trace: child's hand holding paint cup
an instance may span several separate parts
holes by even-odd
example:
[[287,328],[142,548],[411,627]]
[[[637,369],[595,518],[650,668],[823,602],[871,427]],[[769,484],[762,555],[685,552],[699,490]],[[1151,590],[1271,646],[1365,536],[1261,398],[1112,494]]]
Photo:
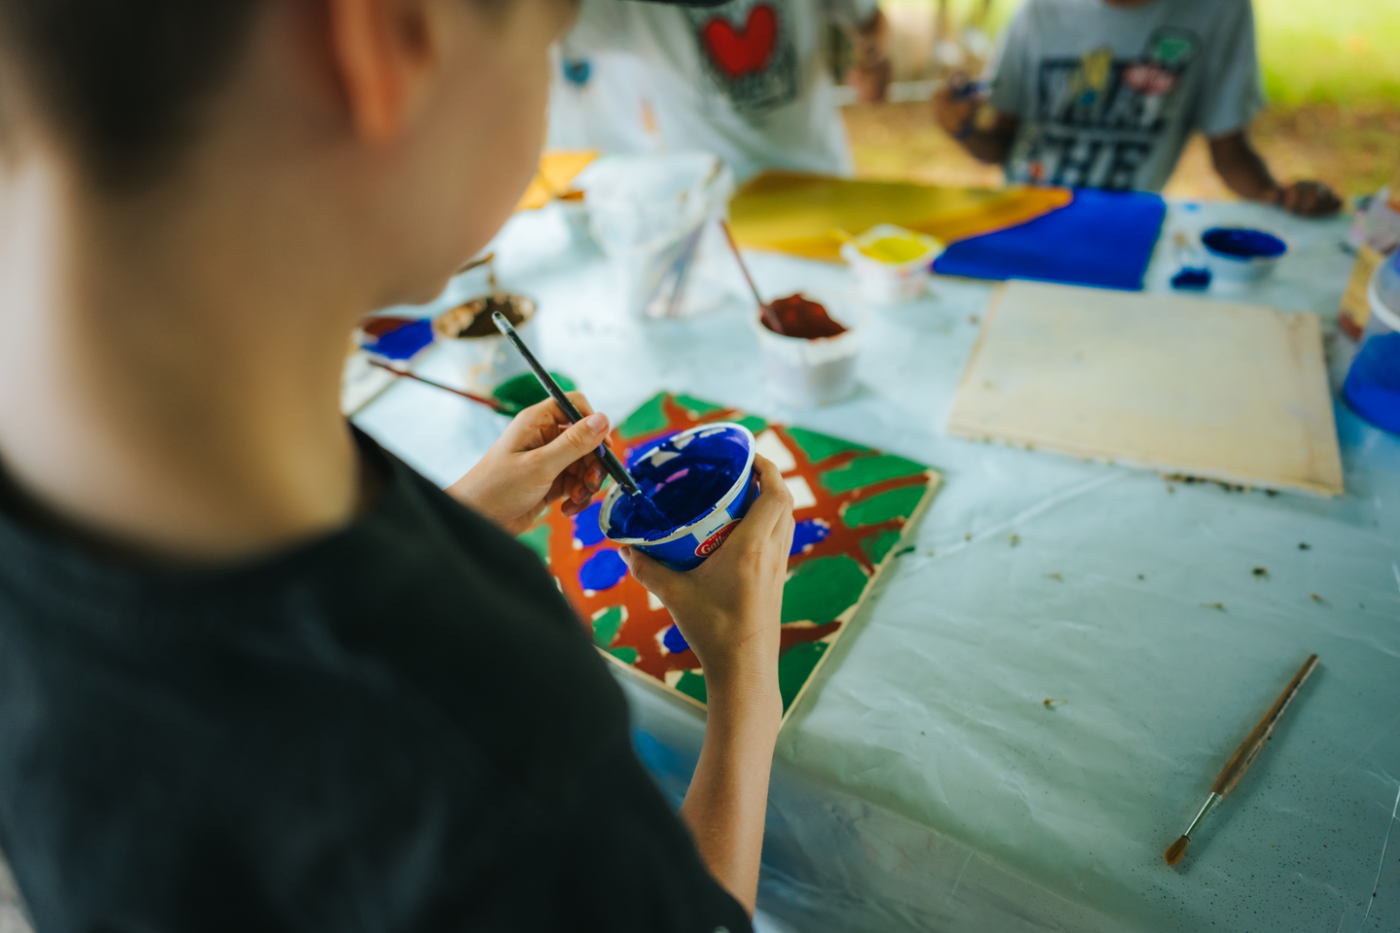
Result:
[[776,702],[776,714],[781,717],[781,699],[776,693],[782,597],[794,532],[793,500],[776,465],[758,456],[753,463],[761,489],[751,508],[720,547],[700,566],[685,572],[670,569],[632,546],[621,550],[633,576],[665,605],[704,669],[711,702],[724,698],[731,689],[742,689],[750,699]]
[[563,512],[571,517],[586,509],[602,483],[604,474],[596,452],[611,428],[606,416],[594,413],[582,393],[572,392],[567,395],[586,417],[573,425],[551,398],[519,413],[483,459],[447,491],[450,495],[492,520],[513,535],[525,531],[545,506],[564,499]]

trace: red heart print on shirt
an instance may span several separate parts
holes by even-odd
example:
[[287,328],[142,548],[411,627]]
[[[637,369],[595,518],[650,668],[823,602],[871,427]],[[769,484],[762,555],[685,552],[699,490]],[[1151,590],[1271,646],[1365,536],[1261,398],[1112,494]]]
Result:
[[728,79],[734,80],[750,73],[761,72],[768,66],[776,46],[778,35],[777,13],[770,4],[758,4],[751,8],[744,28],[738,29],[725,18],[717,17],[706,22],[703,28],[704,45],[711,58]]

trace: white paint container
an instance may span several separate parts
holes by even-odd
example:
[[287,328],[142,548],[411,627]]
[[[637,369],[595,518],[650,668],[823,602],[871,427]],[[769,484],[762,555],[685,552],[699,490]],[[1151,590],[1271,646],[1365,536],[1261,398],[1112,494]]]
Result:
[[[866,231],[842,247],[841,255],[853,272],[858,293],[864,301],[879,305],[893,305],[915,300],[925,292],[931,275],[930,268],[933,261],[943,250],[942,244],[932,237],[889,224],[881,224]],[[924,246],[924,252],[910,260],[896,263],[875,258],[862,251],[885,238],[908,239]]]
[[794,407],[805,408],[826,406],[844,400],[853,394],[856,386],[856,367],[861,346],[864,315],[831,296],[802,292],[802,297],[823,305],[833,319],[847,328],[845,333],[829,338],[806,339],[781,336],[770,331],[755,317],[752,322],[757,332],[770,393],[777,402]]
[[[442,347],[442,351],[455,361],[467,390],[487,395],[498,385],[529,370],[522,356],[491,324],[489,332],[483,332],[479,336],[459,337],[460,332],[470,327],[484,311],[492,296],[481,296],[470,300],[438,316],[433,323],[435,341]],[[531,344],[536,306],[532,299],[518,295],[499,296],[512,300],[523,320],[514,327],[527,344]]]

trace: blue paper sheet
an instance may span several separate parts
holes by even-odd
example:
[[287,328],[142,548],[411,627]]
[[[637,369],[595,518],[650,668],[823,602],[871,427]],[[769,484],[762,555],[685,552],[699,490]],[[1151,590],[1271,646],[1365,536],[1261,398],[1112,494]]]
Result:
[[932,269],[940,274],[992,280],[1023,279],[1141,291],[1145,273],[1162,227],[1166,207],[1159,194],[1077,189],[1071,204],[1019,226],[953,243],[935,262]]

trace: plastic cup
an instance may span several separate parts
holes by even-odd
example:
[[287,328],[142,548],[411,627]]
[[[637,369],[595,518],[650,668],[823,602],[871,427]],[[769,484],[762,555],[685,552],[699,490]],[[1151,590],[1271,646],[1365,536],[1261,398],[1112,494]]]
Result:
[[1380,265],[1373,274],[1368,289],[1370,312],[1358,349],[1343,386],[1343,395],[1352,409],[1374,425],[1395,434],[1400,434],[1400,251]]
[[[943,250],[942,244],[932,237],[889,224],[882,224],[868,230],[841,248],[841,255],[852,270],[860,297],[871,304],[892,305],[915,300],[923,294],[929,281],[931,264]],[[862,247],[868,248],[885,238],[906,239],[923,246],[923,253],[902,262],[890,262],[875,258],[863,251]]]
[[[492,325],[489,333],[468,337],[457,336],[461,331],[471,326],[493,296],[480,296],[447,311],[433,321],[434,338],[456,362],[468,390],[487,394],[500,384],[529,370],[521,354]],[[523,321],[514,327],[526,342],[530,344],[536,307],[534,300],[518,295],[500,296],[514,301]]]
[[599,517],[600,527],[606,536],[617,543],[634,547],[674,570],[687,571],[699,566],[720,547],[747,512],[758,494],[753,472],[756,445],[751,431],[739,424],[721,422],[692,428],[658,442],[632,459],[630,468],[643,489],[654,487],[657,480],[684,468],[687,448],[698,441],[734,443],[736,460],[742,466],[733,481],[715,502],[703,505],[695,519],[650,539],[624,536],[612,527],[614,509],[625,492],[615,484],[604,498]]
[[856,386],[856,368],[862,341],[863,315],[830,296],[818,296],[804,291],[801,296],[823,305],[833,319],[847,328],[845,333],[829,338],[805,339],[777,335],[764,326],[758,318],[754,319],[770,393],[777,402],[796,408],[822,407],[841,401],[852,395]]

